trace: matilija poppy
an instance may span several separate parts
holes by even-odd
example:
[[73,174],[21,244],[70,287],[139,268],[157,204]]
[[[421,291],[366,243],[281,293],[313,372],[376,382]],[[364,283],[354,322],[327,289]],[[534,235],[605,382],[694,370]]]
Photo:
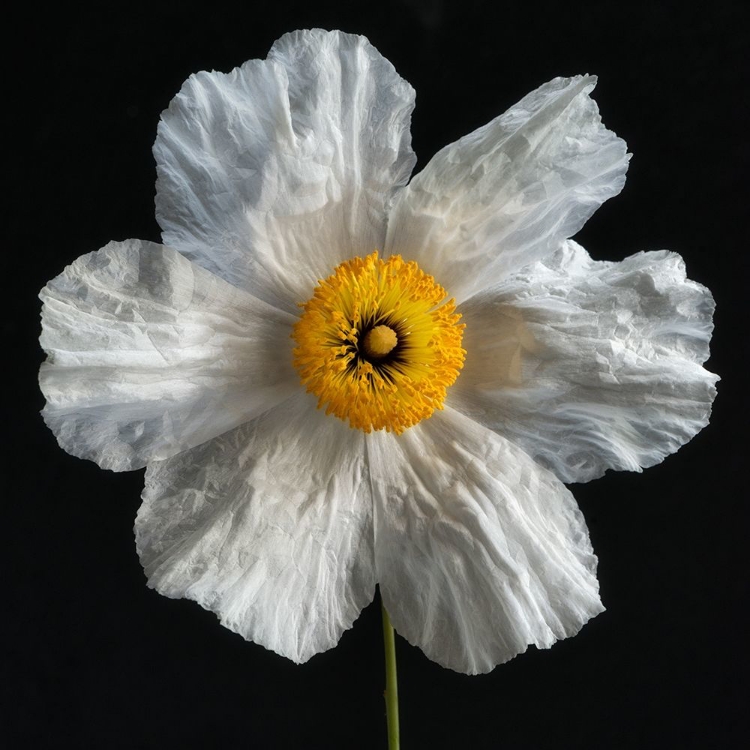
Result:
[[414,179],[409,127],[415,92],[364,37],[317,30],[291,33],[277,41],[266,60],[253,60],[227,74],[203,72],[190,77],[162,116],[154,149],[158,173],[156,205],[164,245],[136,240],[116,242],[78,259],[44,288],[41,386],[47,401],[43,416],[65,450],[117,472],[147,466],[144,500],[136,521],[136,544],[151,586],[169,597],[189,597],[217,614],[226,627],[299,663],[335,645],[379,587],[395,629],[440,664],[465,673],[486,672],[532,645],[544,647],[573,634],[602,609],[588,529],[565,482],[588,481],[611,469],[636,470],[658,463],[707,425],[717,377],[705,370],[714,304],[707,289],[686,279],[681,257],[668,251],[638,253],[618,263],[594,261],[571,237],[602,202],[621,191],[628,162],[625,143],[601,125],[590,76],[554,79],[482,128],[441,150]]

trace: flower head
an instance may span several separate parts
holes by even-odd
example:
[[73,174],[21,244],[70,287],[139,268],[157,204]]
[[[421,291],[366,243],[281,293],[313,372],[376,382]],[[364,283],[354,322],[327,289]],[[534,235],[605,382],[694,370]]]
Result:
[[117,471],[147,466],[146,484],[136,524],[136,542],[150,585],[167,596],[193,598],[245,637],[300,662],[334,645],[379,588],[396,630],[436,661],[461,672],[483,672],[525,650],[574,634],[602,609],[586,525],[565,482],[588,481],[611,469],[639,470],[662,460],[707,424],[717,378],[705,370],[714,301],[707,289],[686,279],[680,256],[666,251],[639,253],[619,263],[593,261],[571,237],[602,202],[621,191],[629,158],[624,142],[603,126],[591,96],[593,77],[558,78],[540,87],[499,118],[439,152],[413,180],[409,127],[415,92],[364,37],[314,30],[284,35],[263,61],[251,61],[231,72],[192,75],[162,117],[154,150],[158,172],[156,207],[164,245],[134,240],[114,242],[77,260],[43,289],[44,417],[65,450]]

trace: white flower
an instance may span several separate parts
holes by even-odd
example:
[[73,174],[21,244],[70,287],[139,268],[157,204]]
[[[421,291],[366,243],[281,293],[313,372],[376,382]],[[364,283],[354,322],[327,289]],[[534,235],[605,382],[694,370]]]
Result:
[[[564,482],[589,481],[610,468],[636,470],[658,463],[707,424],[717,378],[701,367],[708,355],[713,300],[707,289],[686,279],[681,258],[667,251],[640,253],[618,263],[593,261],[571,237],[601,203],[623,187],[628,160],[625,143],[603,127],[590,93],[594,78],[553,79],[489,124],[439,152],[407,186],[415,162],[408,129],[415,92],[363,37],[316,30],[284,35],[264,61],[250,61],[228,74],[200,73],[191,77],[163,115],[154,149],[158,170],[156,206],[164,243],[114,242],[77,260],[43,289],[44,417],[65,450],[116,471],[147,467],[144,501],[136,522],[137,547],[151,586],[169,597],[188,597],[217,613],[226,627],[300,663],[335,644],[379,588],[396,630],[434,660],[459,672],[485,672],[526,649],[572,635],[602,609],[586,525]],[[461,323],[440,289],[425,274],[433,276],[455,300]]]

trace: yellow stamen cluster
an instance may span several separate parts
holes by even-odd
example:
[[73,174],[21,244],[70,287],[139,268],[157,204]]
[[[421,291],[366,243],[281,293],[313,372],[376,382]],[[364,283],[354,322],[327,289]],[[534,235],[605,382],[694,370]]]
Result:
[[399,434],[443,407],[447,388],[456,380],[466,355],[461,345],[463,327],[453,299],[444,302],[447,292],[413,262],[406,262],[399,255],[380,260],[377,251],[363,258],[356,257],[339,265],[331,276],[317,285],[311,299],[302,305],[303,313],[294,328],[294,363],[307,390],[319,398],[319,407],[366,432],[383,429]]

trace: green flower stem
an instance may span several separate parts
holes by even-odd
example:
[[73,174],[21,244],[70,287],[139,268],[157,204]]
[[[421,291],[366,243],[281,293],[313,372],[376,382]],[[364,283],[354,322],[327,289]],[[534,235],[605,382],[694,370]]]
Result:
[[388,614],[384,606],[382,606],[382,615],[385,655],[386,685],[384,695],[386,706],[388,741],[388,750],[400,750],[399,727],[397,673],[395,643],[395,633]]

